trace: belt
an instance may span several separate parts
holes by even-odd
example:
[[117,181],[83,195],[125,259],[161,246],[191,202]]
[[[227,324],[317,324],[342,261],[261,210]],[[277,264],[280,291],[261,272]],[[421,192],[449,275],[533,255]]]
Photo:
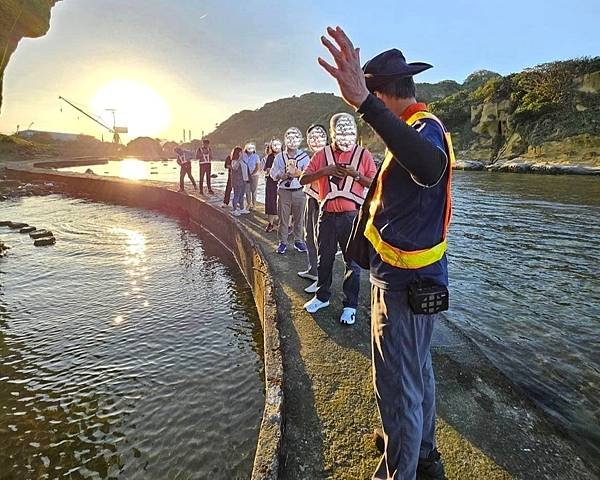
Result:
[[290,188],[280,187],[280,189],[288,191],[293,192],[301,190],[303,190],[303,187],[297,188]]

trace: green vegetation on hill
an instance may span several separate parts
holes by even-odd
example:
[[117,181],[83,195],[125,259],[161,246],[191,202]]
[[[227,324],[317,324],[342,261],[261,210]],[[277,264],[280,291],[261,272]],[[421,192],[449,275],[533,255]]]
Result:
[[[468,76],[462,84],[448,80],[433,84],[417,83],[417,99],[430,104],[431,110],[441,118],[452,133],[459,158],[478,160],[488,163],[523,156],[546,162],[600,164],[600,57],[553,62],[541,65],[505,77],[488,70],[479,70]],[[245,110],[235,114],[221,124],[209,136],[214,145],[228,147],[254,140],[258,146],[274,137],[281,137],[288,126],[296,126],[304,131],[312,123],[326,124],[331,115],[339,111],[353,112],[341,99],[333,94],[310,93],[305,95],[270,102],[255,111]],[[375,153],[381,154],[385,147],[371,129],[359,120],[359,133],[362,143]]]
[[[442,118],[454,135],[455,145],[465,157],[489,162],[526,155],[552,162],[558,155],[569,161],[595,165],[600,163],[600,57],[553,62],[540,65],[503,77],[490,72],[478,79],[468,78],[459,92],[431,104],[432,111]],[[568,150],[561,151],[560,142],[569,145]]]

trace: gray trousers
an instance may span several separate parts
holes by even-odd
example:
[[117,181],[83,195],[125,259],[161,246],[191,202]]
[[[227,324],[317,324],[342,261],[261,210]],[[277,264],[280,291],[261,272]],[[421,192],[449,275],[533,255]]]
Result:
[[308,270],[311,275],[317,275],[317,228],[320,208],[319,203],[316,199],[307,196],[307,199],[305,215],[305,223],[306,243],[308,251]]
[[385,452],[372,479],[415,480],[418,458],[426,458],[435,447],[435,381],[431,358],[430,347],[434,323],[439,315],[418,315],[413,313],[408,304],[406,291],[386,291],[372,284],[371,311],[372,355],[373,378],[377,404],[383,428],[385,443]]
[[290,223],[291,216],[293,223],[293,241],[304,241],[304,217],[306,200],[306,196],[302,189],[292,190],[278,188],[278,212],[279,220],[278,234],[280,242],[287,244],[288,242]]
[[245,194],[246,198],[246,202],[249,207],[255,207],[257,202],[256,197],[257,189],[258,185],[259,175],[251,175],[249,178],[249,182],[246,183],[246,189]]

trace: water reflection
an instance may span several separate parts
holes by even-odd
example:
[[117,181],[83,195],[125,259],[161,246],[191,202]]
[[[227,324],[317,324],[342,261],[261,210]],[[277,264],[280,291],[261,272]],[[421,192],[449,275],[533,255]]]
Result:
[[[250,472],[263,403],[260,356],[260,326],[249,291],[234,263],[220,263],[216,257],[204,258],[202,240],[188,232],[182,232],[177,223],[149,212],[53,197],[29,198],[6,206],[2,213],[53,229],[60,240],[54,249],[34,249],[27,237],[11,235],[12,255],[2,260],[0,278],[0,477],[17,478],[247,478]],[[182,249],[195,256],[186,269],[179,262]]]
[[119,176],[125,178],[133,180],[140,180],[146,178],[148,173],[147,170],[147,164],[143,161],[137,159],[129,158],[130,159],[125,159],[119,162]]

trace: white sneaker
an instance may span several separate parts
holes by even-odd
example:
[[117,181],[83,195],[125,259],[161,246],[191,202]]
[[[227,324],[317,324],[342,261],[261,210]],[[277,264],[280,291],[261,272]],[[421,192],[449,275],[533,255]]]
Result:
[[304,292],[313,294],[317,292],[317,289],[318,281],[314,281],[314,282],[303,290],[306,291]]
[[304,308],[305,308],[307,312],[312,314],[323,308],[327,307],[331,304],[330,303],[329,301],[324,302],[320,301],[316,296],[314,298],[304,304]]
[[345,307],[341,315],[340,319],[340,323],[342,324],[351,325],[355,323],[356,315],[356,309],[354,308],[349,307]]
[[241,214],[248,214],[251,212],[247,209],[243,209],[238,212]]
[[317,279],[317,276],[310,273],[310,270],[305,270],[307,271],[302,271],[297,273],[297,274],[299,277],[314,281],[318,280]]
[[236,217],[241,215],[240,211],[238,210],[234,210],[230,213],[234,216],[236,216]]
[[342,253],[341,249],[339,249],[337,250],[335,255],[337,256],[342,255]]

